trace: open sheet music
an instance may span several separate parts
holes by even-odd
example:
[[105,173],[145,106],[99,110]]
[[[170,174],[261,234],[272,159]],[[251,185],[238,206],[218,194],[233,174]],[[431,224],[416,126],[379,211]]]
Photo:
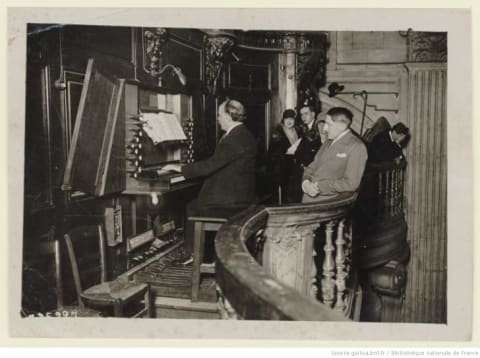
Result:
[[172,113],[167,113],[161,112],[159,113],[143,113],[142,116],[144,121],[144,125],[143,129],[152,140],[154,144],[156,144],[167,141],[181,140],[185,140],[187,139],[183,130],[176,115]]

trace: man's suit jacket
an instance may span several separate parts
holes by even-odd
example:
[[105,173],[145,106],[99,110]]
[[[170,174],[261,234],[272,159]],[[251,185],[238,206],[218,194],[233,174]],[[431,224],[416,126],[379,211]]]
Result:
[[295,162],[299,165],[306,166],[310,164],[313,160],[321,144],[321,141],[316,122],[313,122],[311,130],[304,124],[302,124],[301,129],[301,135],[302,139],[294,155]]
[[309,180],[316,183],[320,192],[318,196],[312,198],[305,193],[301,202],[316,202],[331,198],[340,193],[347,192],[353,192],[357,190],[360,184],[367,160],[367,149],[362,141],[350,131],[333,144],[331,140],[327,140],[320,148],[313,161],[309,166],[305,168],[303,180]]
[[390,136],[390,130],[385,130],[374,137],[372,141],[368,146],[369,161],[374,162],[391,161],[399,157],[403,154],[401,147],[397,143],[393,142]]
[[255,166],[257,149],[256,140],[244,124],[234,127],[234,128],[219,141],[213,155],[208,159],[191,164],[186,165],[182,167],[182,173],[186,178],[201,177],[206,177],[198,197],[198,205],[205,206],[226,206],[247,205],[255,202],[256,195],[255,190]]

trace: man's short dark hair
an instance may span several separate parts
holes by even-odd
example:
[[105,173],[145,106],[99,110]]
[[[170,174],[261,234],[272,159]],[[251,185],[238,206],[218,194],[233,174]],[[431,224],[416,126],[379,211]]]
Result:
[[407,136],[410,134],[409,128],[404,124],[401,122],[397,122],[392,128],[392,130],[399,134],[403,134]]
[[306,104],[305,105],[301,105],[299,108],[299,113],[301,109],[305,108],[309,108],[310,111],[314,113],[315,113],[315,110],[314,105]]
[[344,122],[345,122],[349,127],[352,122],[353,118],[353,115],[351,111],[346,108],[342,107],[334,107],[330,109],[329,109],[327,113],[332,119],[334,121],[340,120]]

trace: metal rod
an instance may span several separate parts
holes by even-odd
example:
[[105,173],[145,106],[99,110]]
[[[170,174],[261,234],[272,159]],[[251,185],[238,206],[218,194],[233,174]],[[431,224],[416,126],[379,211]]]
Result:
[[363,133],[363,129],[366,112],[367,103],[368,99],[368,94],[366,91],[362,91],[362,96],[364,100],[364,104],[362,116],[360,132],[360,137]]

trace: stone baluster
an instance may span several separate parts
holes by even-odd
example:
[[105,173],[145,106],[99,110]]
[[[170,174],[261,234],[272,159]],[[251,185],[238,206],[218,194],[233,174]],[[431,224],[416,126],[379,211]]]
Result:
[[325,244],[324,248],[325,256],[322,268],[323,268],[322,291],[322,298],[324,303],[332,307],[334,301],[335,281],[334,277],[335,275],[334,270],[335,268],[333,254],[334,248],[332,240],[333,230],[335,223],[336,222],[332,221],[328,223],[327,222],[325,231],[326,237]]
[[315,261],[315,258],[317,255],[314,245],[312,247],[312,252],[311,273],[311,278],[310,295],[313,299],[317,299],[318,292],[317,277],[317,269]]
[[350,274],[352,259],[352,242],[353,244],[352,235],[353,237],[352,229],[352,225],[350,221],[346,221],[345,223],[344,230],[344,238],[346,242],[345,245],[345,257],[346,255],[345,264],[345,270],[348,276],[349,272]]
[[336,255],[335,259],[336,267],[336,280],[337,296],[335,304],[335,310],[343,311],[346,305],[343,298],[346,287],[346,279],[347,275],[345,263],[346,256],[345,255],[344,245],[346,242],[344,238],[344,232],[345,220],[341,220],[338,225],[337,230],[337,237],[335,242],[336,246]]

